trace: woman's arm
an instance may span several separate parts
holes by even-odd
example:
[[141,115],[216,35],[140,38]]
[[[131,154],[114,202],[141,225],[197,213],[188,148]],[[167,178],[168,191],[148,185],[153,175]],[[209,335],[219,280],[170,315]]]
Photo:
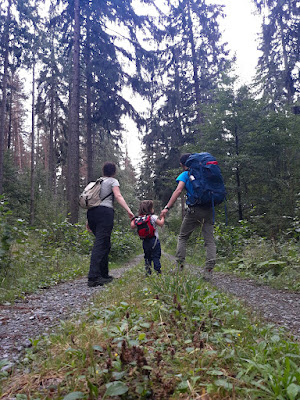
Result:
[[121,207],[125,209],[125,211],[127,211],[129,218],[132,218],[134,215],[128,206],[120,191],[120,190],[119,186],[114,186],[112,189],[114,196],[116,200]]

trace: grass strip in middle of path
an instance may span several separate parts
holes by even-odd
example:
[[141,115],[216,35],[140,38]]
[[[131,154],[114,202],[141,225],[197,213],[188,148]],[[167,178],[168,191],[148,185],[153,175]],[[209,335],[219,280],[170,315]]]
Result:
[[[61,333],[50,337],[48,344],[35,349],[31,356],[30,372],[13,377],[7,383],[5,392],[11,395],[24,394],[33,399],[109,399],[113,398],[134,399],[275,399],[298,399],[300,394],[299,344],[288,339],[281,330],[272,325],[259,322],[235,299],[224,295],[200,279],[185,272],[177,272],[167,259],[163,258],[163,274],[146,277],[142,264],[128,272],[123,278],[116,280],[96,296],[92,309],[79,319],[64,324]],[[21,383],[27,381],[26,387]]]

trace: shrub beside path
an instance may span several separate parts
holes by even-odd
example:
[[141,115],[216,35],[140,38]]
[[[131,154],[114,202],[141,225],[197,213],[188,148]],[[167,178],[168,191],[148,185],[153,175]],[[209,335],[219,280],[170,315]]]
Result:
[[[18,361],[24,353],[24,348],[32,346],[31,339],[35,339],[40,336],[48,335],[55,331],[61,322],[75,315],[89,310],[89,306],[93,304],[93,297],[100,290],[105,290],[106,286],[102,287],[88,288],[86,277],[63,283],[28,296],[24,299],[13,304],[0,304],[0,359],[6,359],[13,363]],[[282,290],[276,290],[266,286],[259,285],[253,281],[239,278],[232,275],[221,273],[215,273],[211,284],[221,290],[237,297],[243,301],[262,317],[285,328],[293,335],[296,340],[300,340],[300,293],[293,293]],[[119,269],[112,270],[111,274],[116,278],[120,277],[129,269],[137,265],[143,259],[141,254]],[[186,270],[197,275],[201,273],[201,267],[187,265]],[[164,253],[165,257],[174,262],[174,257]]]

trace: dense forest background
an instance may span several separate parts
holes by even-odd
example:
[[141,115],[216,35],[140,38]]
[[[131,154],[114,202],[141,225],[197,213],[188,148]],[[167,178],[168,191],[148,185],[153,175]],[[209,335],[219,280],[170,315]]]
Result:
[[[209,151],[219,160],[228,192],[227,200],[228,222],[233,226],[243,219],[254,226],[259,235],[275,238],[284,232],[289,236],[299,237],[300,199],[300,8],[298,0],[252,0],[264,18],[258,47],[261,51],[254,82],[238,88],[233,71],[235,60],[230,57],[228,47],[221,36],[220,21],[224,18],[223,7],[207,0],[113,0],[52,0],[45,3],[38,0],[7,0],[0,3],[0,192],[2,196],[2,212],[9,212],[16,218],[25,220],[32,226],[45,226],[50,222],[67,219],[74,224],[85,216],[79,209],[78,196],[83,187],[101,174],[101,164],[110,159],[119,165],[118,177],[125,198],[135,211],[140,198],[154,198],[158,207],[164,206],[176,184],[179,157],[182,152]],[[122,144],[125,116],[132,118],[143,135],[142,161],[137,175]],[[148,113],[139,113],[127,98],[144,99],[149,104]],[[31,104],[31,126],[28,132],[27,104]],[[32,82],[31,97],[26,96],[25,83]],[[121,211],[117,222],[122,223]]]
[[[3,314],[0,322],[20,360],[14,365],[7,359],[0,359],[0,398],[22,398],[91,399],[119,397],[137,399],[300,399],[299,342],[292,336],[300,286],[300,0],[252,0],[262,22],[258,45],[260,56],[252,83],[240,86],[234,72],[236,61],[222,35],[220,25],[225,15],[219,0],[0,0],[0,303]],[[165,225],[159,232],[162,249],[162,274],[145,277],[143,262],[135,266],[134,256],[142,252],[141,242],[136,232],[130,229],[128,216],[117,204],[108,269],[123,277],[96,293],[76,279],[87,275],[94,236],[85,229],[86,212],[78,207],[78,196],[87,183],[99,177],[104,161],[116,162],[122,195],[135,213],[141,199],[153,198],[156,214],[164,207],[176,185],[175,179],[180,172],[180,153],[210,151],[219,162],[227,189],[227,213],[222,205],[216,207],[215,234],[218,255],[212,285],[200,278],[205,262],[205,248],[200,229],[193,232],[187,245],[186,269],[177,271],[174,257],[185,201],[183,196],[168,213]],[[142,139],[140,166],[133,166],[128,154],[124,132],[127,120],[136,125]],[[255,308],[249,309],[237,297],[244,289]],[[272,301],[268,302],[264,285],[256,291],[255,283],[272,286]],[[222,285],[215,285],[220,276],[231,286],[230,298]],[[260,311],[269,308],[268,320],[259,321]],[[1,354],[9,358],[10,346],[6,341]],[[286,327],[284,332],[270,320]],[[72,320],[65,320],[66,312],[72,314]],[[77,300],[84,307],[79,315]],[[235,279],[230,274],[250,280]],[[28,296],[34,293],[32,304]],[[56,286],[54,291],[43,290]]]

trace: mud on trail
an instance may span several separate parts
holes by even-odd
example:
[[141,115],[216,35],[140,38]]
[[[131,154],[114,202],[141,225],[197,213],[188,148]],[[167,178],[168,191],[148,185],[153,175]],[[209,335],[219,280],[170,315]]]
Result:
[[[24,349],[31,346],[31,340],[55,332],[61,322],[77,314],[87,312],[93,303],[94,295],[107,287],[87,288],[87,278],[82,278],[69,282],[62,283],[48,289],[42,290],[37,293],[27,296],[25,300],[19,301],[14,304],[0,304],[0,359],[6,359],[13,363],[17,362],[24,354]],[[239,278],[232,275],[221,273],[214,273],[211,284],[220,290],[233,295],[250,307],[262,318],[285,328],[295,339],[300,341],[300,293],[293,293],[282,290],[276,290],[269,287],[259,285],[253,281]],[[120,269],[111,270],[111,274],[116,278],[120,277],[129,269],[137,265],[142,259],[142,254]],[[193,265],[186,265],[186,271],[197,275],[201,273],[201,268]],[[164,256],[173,262],[176,258],[164,253]]]

